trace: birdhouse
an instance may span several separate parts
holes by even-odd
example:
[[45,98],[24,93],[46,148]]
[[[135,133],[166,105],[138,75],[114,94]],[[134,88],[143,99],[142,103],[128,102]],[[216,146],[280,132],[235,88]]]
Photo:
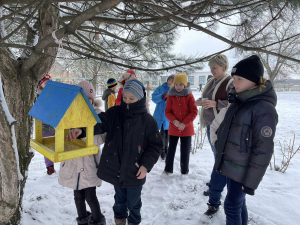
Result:
[[[98,153],[98,148],[93,144],[94,130],[94,126],[97,122],[101,123],[99,118],[93,107],[84,92],[82,87],[52,81],[48,81],[46,86],[29,112],[30,116],[34,117],[35,123],[35,139],[30,139],[30,146],[34,149],[42,154],[53,162],[59,162]],[[65,141],[65,138],[69,132],[69,128],[81,128],[86,127],[86,140],[77,139],[72,141]],[[55,128],[55,136],[42,138],[42,123],[45,123]]]

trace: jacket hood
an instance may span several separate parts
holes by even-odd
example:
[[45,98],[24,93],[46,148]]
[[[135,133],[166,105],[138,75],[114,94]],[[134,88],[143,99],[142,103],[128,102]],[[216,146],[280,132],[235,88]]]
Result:
[[95,107],[100,108],[102,105],[102,101],[99,99],[95,99],[94,104],[94,109]]
[[177,92],[175,88],[175,86],[170,87],[168,94],[170,96],[176,96],[181,97],[186,96],[193,93],[192,92],[192,91],[190,87],[190,83],[188,81],[187,87],[184,88],[181,92]]
[[264,86],[261,91],[257,88],[240,93],[236,93],[235,89],[233,93],[236,97],[239,102],[251,101],[258,100],[264,100],[269,102],[274,105],[274,107],[276,106],[277,102],[277,96],[275,91],[273,88],[271,81],[268,80],[265,85],[265,89]]
[[146,95],[144,92],[144,98],[136,102],[131,104],[125,104],[127,103],[123,102],[123,98],[121,98],[121,102],[120,107],[122,111],[123,114],[127,117],[133,117],[139,114],[145,113],[149,112],[147,111],[146,102]]
[[111,93],[115,94],[115,92],[108,88],[108,89],[105,90],[102,96],[102,100],[105,100]]

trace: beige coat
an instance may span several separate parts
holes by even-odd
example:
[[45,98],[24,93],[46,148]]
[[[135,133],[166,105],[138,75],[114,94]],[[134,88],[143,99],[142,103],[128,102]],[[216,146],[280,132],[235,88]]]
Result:
[[[98,187],[102,185],[102,180],[98,178],[96,174],[98,166],[100,161],[101,153],[100,145],[105,142],[105,134],[100,135],[94,135],[94,145],[98,146],[98,154],[92,155],[65,161],[60,163],[60,168],[58,182],[61,186],[68,187],[75,190],[81,190],[90,187],[98,186]],[[97,114],[103,111],[98,108],[101,104],[101,101],[96,100],[94,108]]]
[[221,109],[220,111],[215,118],[210,126],[210,137],[211,143],[214,147],[216,140],[217,142],[217,133],[216,133],[220,125],[224,119],[225,117],[225,115],[229,106],[226,107]]

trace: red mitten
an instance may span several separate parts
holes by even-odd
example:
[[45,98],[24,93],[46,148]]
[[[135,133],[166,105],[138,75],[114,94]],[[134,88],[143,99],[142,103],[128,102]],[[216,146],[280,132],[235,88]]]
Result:
[[168,96],[168,92],[166,92],[162,95],[162,99],[167,100]]

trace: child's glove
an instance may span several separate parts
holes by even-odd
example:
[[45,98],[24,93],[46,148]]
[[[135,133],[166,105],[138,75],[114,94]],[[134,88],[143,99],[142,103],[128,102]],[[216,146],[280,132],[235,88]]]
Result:
[[164,92],[166,93],[162,94],[162,99],[167,100],[168,96],[168,92]]

